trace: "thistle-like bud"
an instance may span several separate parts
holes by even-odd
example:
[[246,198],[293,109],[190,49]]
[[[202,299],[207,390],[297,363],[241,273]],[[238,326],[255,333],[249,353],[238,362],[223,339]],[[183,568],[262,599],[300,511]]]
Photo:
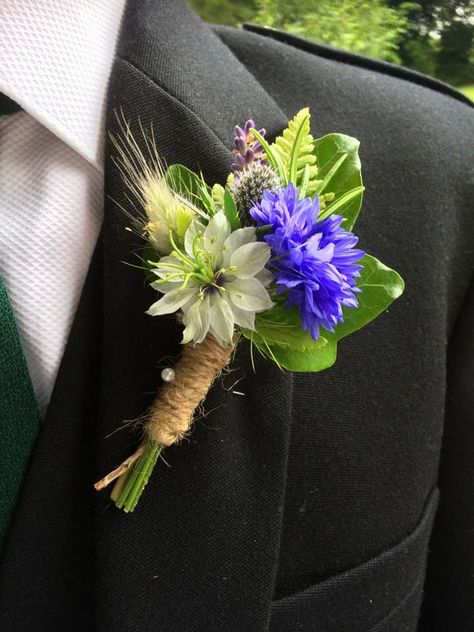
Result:
[[249,211],[253,204],[261,201],[264,191],[267,190],[273,192],[279,188],[279,180],[277,175],[273,169],[269,166],[260,162],[253,162],[234,179],[231,189],[240,216],[245,224],[252,224]]

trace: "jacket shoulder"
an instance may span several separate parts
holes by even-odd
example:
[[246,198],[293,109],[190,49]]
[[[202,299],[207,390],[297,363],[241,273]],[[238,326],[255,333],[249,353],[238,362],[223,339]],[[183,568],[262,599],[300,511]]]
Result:
[[474,109],[474,103],[466,96],[448,84],[434,78],[411,69],[354,53],[300,37],[283,31],[246,22],[243,27],[245,31],[257,34],[325,59],[358,67],[384,75],[398,78],[410,83],[422,86],[444,95],[448,95],[458,101]]

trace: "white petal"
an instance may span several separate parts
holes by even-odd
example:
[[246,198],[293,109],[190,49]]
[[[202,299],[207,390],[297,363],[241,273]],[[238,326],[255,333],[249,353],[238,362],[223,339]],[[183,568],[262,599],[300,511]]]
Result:
[[184,312],[183,321],[186,326],[183,332],[182,344],[184,344],[192,341],[196,343],[202,342],[202,341],[208,332],[209,324],[207,321],[207,326],[203,321],[201,313],[201,305],[204,301],[198,297],[190,305]]
[[215,268],[220,267],[222,259],[223,249],[224,243],[232,231],[224,212],[217,212],[211,219],[204,232],[204,247],[211,255],[213,259]]
[[211,316],[210,300],[210,296],[207,292],[204,298],[200,304],[200,314],[202,326],[201,329],[201,333],[196,342],[202,342],[209,331]]
[[193,246],[196,238],[199,234],[203,235],[205,230],[205,226],[200,222],[194,219],[189,226],[185,234],[184,243],[185,251],[189,256],[193,257]]
[[271,284],[274,280],[274,277],[272,273],[268,269],[264,268],[256,275],[256,278],[261,282],[264,287],[266,287]]
[[253,277],[262,270],[269,259],[271,254],[270,246],[263,242],[252,242],[244,245],[238,248],[232,255],[230,259],[230,265],[237,268],[232,274],[241,279],[247,279]]
[[268,309],[273,306],[268,293],[260,281],[254,278],[248,279],[236,279],[226,284],[225,288],[229,293],[232,303],[243,310],[259,312]]
[[230,264],[230,258],[234,251],[235,251],[243,245],[248,243],[255,242],[256,239],[255,234],[256,231],[254,227],[245,227],[234,231],[233,231],[227,239],[224,245],[224,249],[223,266],[226,267]]
[[219,293],[215,293],[210,296],[210,324],[211,330],[218,340],[228,344],[232,342],[235,321],[232,310],[228,302],[221,297]]
[[191,340],[196,343],[199,343],[203,341],[209,331],[210,317],[209,296],[207,295],[202,299],[198,298],[195,302],[190,302],[188,310],[185,305],[183,308],[184,314],[183,321],[186,327],[183,333],[183,343],[190,342]]
[[255,311],[246,311],[239,308],[232,304],[231,307],[233,313],[234,319],[236,324],[246,329],[255,330]]
[[190,287],[184,289],[180,288],[167,293],[150,307],[146,313],[153,316],[173,313],[182,307],[196,292],[196,288]]
[[169,263],[172,264],[176,264],[178,260],[174,257],[169,255],[170,256],[165,256],[161,258],[160,257],[159,264],[160,266],[164,266]]
[[156,290],[164,294],[173,291],[177,289],[177,283],[182,283],[183,279],[178,277],[168,281],[158,280],[152,283],[151,282],[151,287]]

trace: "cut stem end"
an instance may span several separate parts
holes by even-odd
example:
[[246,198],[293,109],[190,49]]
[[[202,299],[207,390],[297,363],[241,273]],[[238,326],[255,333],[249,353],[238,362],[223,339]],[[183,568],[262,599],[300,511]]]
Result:
[[95,491],[100,491],[108,486],[109,484],[129,471],[133,464],[140,458],[143,453],[145,446],[142,444],[133,454],[124,461],[116,468],[99,481],[94,484]]
[[111,498],[115,503],[116,507],[127,512],[133,512],[142,494],[162,450],[163,446],[156,443],[148,442],[139,447],[143,450],[131,468],[127,468],[124,472],[120,474],[111,494]]

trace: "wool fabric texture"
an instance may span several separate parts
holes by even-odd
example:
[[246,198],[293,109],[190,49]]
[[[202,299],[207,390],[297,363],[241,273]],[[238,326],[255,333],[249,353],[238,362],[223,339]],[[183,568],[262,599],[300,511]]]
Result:
[[[117,135],[114,111],[122,106],[139,137],[138,121],[153,127],[158,148],[168,164],[180,162],[202,171],[207,181],[224,183],[232,157],[233,126],[251,115],[273,140],[302,105],[315,111],[314,137],[337,130],[360,138],[366,193],[357,233],[366,249],[402,273],[407,292],[377,321],[341,343],[336,365],[324,373],[290,375],[256,356],[254,373],[247,343],[238,344],[232,372],[221,387],[211,387],[206,402],[207,417],[179,447],[166,449],[166,464],[158,464],[133,517],[115,509],[106,494],[95,494],[90,484],[132,452],[137,438],[116,430],[120,421],[140,417],[152,402],[163,363],[179,355],[181,332],[174,317],[155,319],[144,314],[156,294],[137,281],[137,270],[123,264],[140,244],[126,229],[127,219],[111,200],[126,204],[121,179],[107,147],[105,220],[51,402],[30,464],[0,570],[1,632],[50,630],[134,632],[138,630],[232,632],[313,632],[316,620],[318,632],[470,632],[474,627],[474,512],[473,427],[474,333],[472,174],[473,107],[446,85],[409,71],[264,29],[240,30],[205,25],[181,0],[139,0],[129,3],[111,83],[107,128]],[[434,534],[430,539],[440,486],[441,493]]]
[[39,411],[23,352],[22,346],[5,286],[0,278],[0,410],[1,430],[0,453],[0,554],[18,501],[24,474],[27,469],[29,459],[39,428]]

